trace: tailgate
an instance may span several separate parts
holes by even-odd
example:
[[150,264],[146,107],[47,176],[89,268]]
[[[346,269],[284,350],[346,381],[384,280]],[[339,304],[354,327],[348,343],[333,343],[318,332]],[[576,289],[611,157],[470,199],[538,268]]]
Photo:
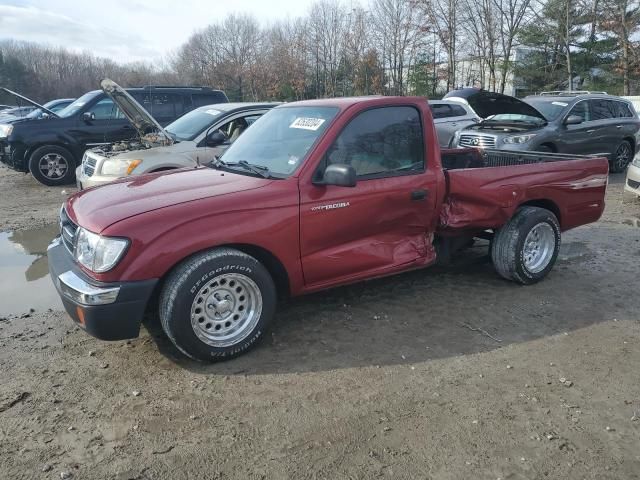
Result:
[[521,204],[530,204],[548,208],[556,214],[563,230],[595,221],[600,218],[604,208],[604,199],[608,176],[608,162],[607,158],[572,156],[553,154],[490,151],[478,152],[474,155],[469,156],[470,160],[461,164],[459,152],[455,158],[455,162],[449,162],[446,157],[450,151],[443,151],[443,162],[447,184],[447,192],[440,217],[439,230],[444,233],[460,230],[481,230],[498,228],[505,224]]

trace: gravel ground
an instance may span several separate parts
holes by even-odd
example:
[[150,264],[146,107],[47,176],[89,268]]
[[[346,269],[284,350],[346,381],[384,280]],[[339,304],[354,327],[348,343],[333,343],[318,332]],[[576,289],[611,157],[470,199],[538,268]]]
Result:
[[[0,470],[4,479],[46,479],[123,479],[344,479],[394,478],[411,479],[640,479],[640,298],[638,291],[640,252],[640,202],[622,202],[622,175],[611,176],[606,213],[601,222],[566,233],[561,259],[546,281],[526,288],[498,279],[479,247],[471,249],[452,267],[418,271],[296,299],[281,308],[269,338],[251,354],[225,364],[203,365],[183,360],[163,338],[152,318],[139,340],[105,344],[86,335],[58,310],[0,319]],[[62,189],[44,188],[27,176],[0,169],[0,230],[21,230],[54,222],[63,194]]]

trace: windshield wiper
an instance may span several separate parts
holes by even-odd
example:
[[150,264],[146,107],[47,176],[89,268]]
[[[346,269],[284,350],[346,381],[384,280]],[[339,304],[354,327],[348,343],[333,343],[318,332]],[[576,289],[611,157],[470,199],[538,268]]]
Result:
[[272,178],[272,176],[269,168],[265,166],[250,163],[245,160],[242,160],[238,162],[226,162],[219,157],[217,155],[208,165],[214,168],[218,168],[223,167],[227,168],[240,167],[253,173],[261,176],[264,178]]

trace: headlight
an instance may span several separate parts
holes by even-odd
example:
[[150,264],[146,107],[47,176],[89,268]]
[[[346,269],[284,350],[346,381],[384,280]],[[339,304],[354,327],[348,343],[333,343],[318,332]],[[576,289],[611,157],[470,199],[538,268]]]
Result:
[[113,158],[105,160],[101,168],[101,173],[106,176],[115,176],[120,177],[130,175],[133,171],[143,160],[137,159],[123,159]]
[[633,165],[640,168],[640,154],[639,154],[635,156],[632,162],[632,166]]
[[0,138],[7,138],[12,133],[13,129],[13,125],[7,124],[0,124]]
[[83,228],[78,228],[76,235],[76,240],[74,256],[79,263],[94,272],[99,273],[105,272],[113,268],[121,258],[129,243],[128,239],[104,237],[89,231]]
[[525,135],[522,135],[512,136],[504,138],[503,142],[507,144],[522,144],[527,142],[537,135],[535,134],[529,134]]

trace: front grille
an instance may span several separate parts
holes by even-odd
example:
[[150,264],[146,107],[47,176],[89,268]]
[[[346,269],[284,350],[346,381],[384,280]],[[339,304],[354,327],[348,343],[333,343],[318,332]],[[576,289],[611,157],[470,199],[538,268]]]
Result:
[[640,183],[639,181],[635,181],[631,179],[627,179],[627,182],[628,186],[634,189],[638,189],[640,187]]
[[90,177],[94,175],[97,162],[95,158],[90,157],[85,153],[82,163],[83,168],[83,172],[86,176]]
[[75,243],[75,237],[78,227],[69,217],[67,213],[65,208],[63,207],[60,212],[60,232],[63,243],[68,251],[73,255],[74,251]]
[[496,144],[496,137],[491,135],[464,134],[461,134],[457,144],[462,147],[492,148],[495,148]]

